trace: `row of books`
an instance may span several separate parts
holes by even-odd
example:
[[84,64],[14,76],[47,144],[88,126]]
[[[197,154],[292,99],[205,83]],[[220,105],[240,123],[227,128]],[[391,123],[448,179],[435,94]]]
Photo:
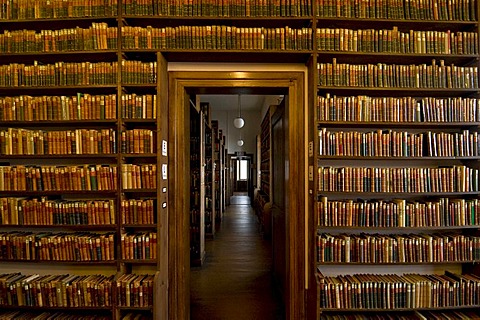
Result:
[[91,129],[57,130],[53,131],[47,130],[34,130],[19,128],[7,128],[9,129],[0,131],[0,155],[50,155],[73,154],[115,154],[117,151],[116,131],[112,129]]
[[[33,96],[25,95],[0,97],[0,121],[40,121],[51,120],[55,121],[68,120],[108,120],[117,118],[117,94],[103,95],[94,95],[86,93],[77,93],[77,95],[71,96]],[[144,95],[131,93],[133,94],[122,94],[120,101],[122,119],[156,119],[156,113],[157,95]]]
[[115,286],[114,276],[96,275],[73,275],[69,274],[49,275],[41,275],[37,274],[27,275],[19,273],[5,273],[0,275],[0,305],[9,306],[61,307],[109,307],[113,305],[113,289]]
[[469,310],[463,311],[416,311],[409,312],[378,313],[349,313],[348,319],[344,314],[321,313],[319,320],[342,320],[346,319],[365,320],[426,320],[430,319],[443,320],[459,320],[476,319],[480,318],[480,314],[478,312]]
[[[98,314],[94,315],[84,314],[83,315],[74,313],[56,312],[38,312],[16,311],[5,311],[0,313],[0,319],[5,320],[18,320],[22,319],[39,320],[98,320],[110,320],[112,317],[104,315]],[[131,314],[132,319],[137,315]],[[124,317],[122,317],[122,320],[127,319]]]
[[386,29],[357,29],[357,30],[341,28],[322,28],[316,29],[316,37],[317,49],[321,51],[364,52],[378,52],[410,54],[425,54],[429,53],[434,54],[473,55],[478,53],[478,33],[473,32],[429,31],[416,31],[402,32],[398,30],[398,26],[390,30]]
[[[114,200],[52,200],[45,197],[29,199],[10,197],[0,198],[0,225],[40,225],[44,226],[57,225],[114,225],[116,220]],[[122,216],[126,213],[122,208]]]
[[117,167],[108,165],[92,165],[70,166],[29,166],[20,165],[16,166],[0,166],[0,191],[105,191],[117,189]]
[[122,259],[129,260],[143,260],[156,259],[157,255],[157,232],[145,232],[143,233],[127,233],[121,235],[121,253]]
[[471,168],[461,165],[460,166],[438,167],[396,167],[326,167],[320,166],[318,169],[318,191],[337,192],[368,192],[391,193],[441,193],[464,192],[479,192],[478,180],[479,181],[478,169]]
[[139,165],[133,164],[122,164],[121,168],[122,180],[122,189],[156,189],[157,183],[157,168],[155,164],[143,164]]
[[32,65],[28,65],[15,63],[7,65],[0,65],[0,87],[9,87],[30,86],[34,87],[55,86],[103,85],[115,85],[117,82],[117,76],[118,62],[83,62],[79,63],[73,62],[57,62],[54,64],[40,64],[36,62]]
[[116,281],[117,302],[119,306],[126,307],[148,307],[153,305],[154,281],[154,276],[146,274],[122,274]]
[[121,133],[121,146],[120,151],[123,153],[132,153],[136,154],[149,153],[156,153],[156,138],[153,130],[145,129],[134,129],[132,130],[126,130]]
[[34,30],[4,30],[3,34],[0,34],[0,53],[24,53],[47,52],[82,51],[107,50],[114,50],[118,48],[118,27],[108,27],[108,23],[93,22],[91,27],[87,28],[76,27],[76,28],[53,30],[42,30],[38,32]]
[[326,127],[318,129],[319,151],[319,156],[356,156],[379,157],[472,157],[480,156],[480,148],[478,136],[478,132],[472,132],[464,129],[461,133],[437,132],[428,131],[424,133],[412,133],[404,131],[380,130],[364,132],[354,131],[328,131]]
[[157,95],[153,95],[145,94],[147,95],[133,94],[123,94],[121,98],[121,115],[123,119],[156,119],[157,115]]
[[146,62],[138,61],[122,60],[121,64],[121,68],[122,82],[125,84],[155,84],[157,81],[157,62]]
[[434,60],[431,65],[424,64],[418,65],[399,65],[395,64],[391,65],[383,63],[373,64],[355,65],[347,63],[337,63],[335,57],[332,63],[318,63],[319,86],[364,87],[387,88],[438,88],[461,89],[478,89],[478,67],[464,67],[452,65],[445,67],[443,59],[438,66]]
[[423,20],[472,21],[476,20],[476,0],[366,0],[362,1],[350,0],[344,0],[340,1],[332,0],[314,0],[316,5],[316,15],[322,17],[368,18],[373,19],[402,19]]
[[155,199],[125,199],[121,201],[121,206],[120,210],[121,214],[121,220],[122,224],[152,224],[156,223]]
[[41,233],[21,232],[15,232],[0,233],[0,260],[17,260],[40,261],[113,261],[115,258],[115,233],[97,234],[84,232],[70,233],[58,233],[56,234],[48,232]]
[[[77,95],[71,96],[33,96],[25,95],[0,97],[0,121],[33,121],[90,120],[105,120],[117,118],[117,94],[103,95],[94,95],[86,93],[77,93]],[[131,104],[134,99],[131,95],[122,95],[122,110],[129,109]]]
[[0,0],[0,19],[7,20],[45,19],[52,18],[96,17],[109,17],[117,14],[118,10],[118,0],[90,0],[87,3],[82,0]]
[[446,98],[426,97],[422,98],[410,97],[372,97],[363,95],[359,96],[341,96],[331,95],[327,93],[326,96],[317,96],[317,116],[319,121],[328,121],[369,122],[409,122],[413,123],[428,122],[480,122],[480,104],[478,98],[472,98],[452,97]]
[[422,228],[437,227],[457,227],[476,226],[480,225],[480,199],[461,199],[439,198],[438,200],[420,201],[402,199],[384,200],[330,200],[326,197],[321,197],[317,203],[317,219],[318,227],[356,227],[403,228],[418,227]]
[[212,50],[218,49],[229,50],[312,50],[313,36],[313,32],[311,28],[294,29],[287,26],[282,28],[248,27],[242,27],[219,25],[214,25],[210,26],[185,26],[156,28],[146,27],[148,28],[126,26],[122,27],[122,49],[179,49]]
[[405,274],[401,275],[395,274],[380,275],[376,274],[356,274],[333,277],[319,277],[320,308],[349,309],[397,309],[453,307],[477,307],[480,302],[480,278],[473,274],[458,275],[447,271],[444,275],[432,274]]
[[369,234],[364,233],[356,235],[354,234],[343,234],[335,235],[323,233],[316,236],[317,262],[322,263],[326,262],[343,263],[386,263],[390,264],[399,263],[416,263],[469,262],[480,260],[480,237],[468,236],[457,234],[397,234],[391,235]]
[[[9,129],[0,131],[0,155],[52,155],[81,154],[113,154],[117,153],[117,146],[116,131],[112,129],[83,129],[51,131],[47,130],[34,130],[19,128],[7,128]],[[120,153],[155,153],[155,140],[154,131],[147,129],[134,129],[130,130],[122,131]]]
[[135,1],[127,0],[122,3],[123,12],[127,15],[143,15],[176,16],[187,16],[191,17],[200,16],[227,17],[264,17],[279,16],[283,17],[304,16],[308,16],[312,14],[312,5],[311,0],[293,0],[285,1],[275,0],[271,1],[265,0],[225,0],[221,1],[209,0],[193,0],[189,1],[181,0],[174,0],[170,1],[162,0],[147,0]]

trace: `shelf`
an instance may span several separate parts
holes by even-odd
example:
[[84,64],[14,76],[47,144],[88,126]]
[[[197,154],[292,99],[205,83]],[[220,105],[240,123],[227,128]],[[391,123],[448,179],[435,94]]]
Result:
[[122,227],[125,228],[146,229],[150,229],[155,228],[158,226],[155,224],[121,224]]
[[103,160],[112,159],[116,159],[118,154],[61,154],[49,155],[39,154],[37,155],[0,155],[0,161],[3,161],[13,159],[60,159],[58,160],[67,159],[72,159],[81,160],[90,159],[88,160],[94,159],[99,161]]
[[153,306],[142,307],[126,306],[119,306],[118,309],[124,311],[151,311],[153,310]]
[[117,19],[117,15],[109,15],[107,16],[103,16],[93,17],[95,16],[87,17],[66,17],[46,18],[24,19],[10,19],[8,20],[4,19],[0,19],[0,24],[2,25],[15,24],[19,24],[44,23],[48,28],[52,23],[57,22],[64,24],[65,23],[71,22],[75,25],[78,25],[78,23],[83,21],[91,23],[92,22],[110,20],[114,23]]
[[84,231],[88,230],[103,231],[112,231],[116,230],[116,225],[104,225],[82,224],[73,225],[71,224],[64,224],[42,225],[30,225],[26,224],[20,225],[10,225],[0,224],[0,229],[50,229],[73,230],[77,230]]
[[117,89],[117,85],[87,85],[69,86],[58,85],[54,86],[28,86],[6,87],[0,87],[0,95],[17,95],[22,94],[43,95],[48,94],[69,95],[73,95],[79,92],[86,93],[104,94],[111,93],[116,93]]
[[127,125],[134,125],[132,124],[139,125],[156,125],[156,119],[123,119],[122,122]]
[[129,193],[156,193],[157,191],[157,189],[122,189],[122,192]]
[[157,154],[147,153],[142,154],[142,153],[137,154],[121,153],[122,157],[129,158],[156,158]]
[[476,264],[480,261],[476,260],[471,261],[453,261],[431,262],[317,262],[317,267],[324,266],[334,266],[355,265],[385,265],[383,266],[390,265],[433,265],[456,264]]
[[344,308],[320,308],[320,312],[350,312],[348,313],[355,312],[380,312],[384,313],[389,312],[422,311],[437,311],[458,310],[467,309],[480,308],[480,305],[465,305],[463,306],[444,307],[426,308],[394,308],[386,309],[376,308],[372,308],[366,309],[368,308],[356,309],[352,308],[348,309]]
[[155,259],[121,259],[119,260],[121,263],[130,264],[142,264],[151,265],[155,265],[157,264],[157,260]]
[[51,196],[74,195],[92,195],[102,197],[113,197],[118,193],[114,190],[104,191],[100,190],[77,190],[79,191],[71,190],[66,190],[44,191],[23,191],[0,191],[0,196]]
[[447,128],[449,127],[472,128],[480,126],[480,122],[406,122],[402,121],[394,122],[368,122],[346,121],[317,121],[317,128],[324,127],[343,127],[347,128],[358,127],[372,127],[379,128],[377,127],[398,128],[407,128],[411,127],[418,128],[436,128],[443,127]]
[[363,231],[370,230],[368,231],[375,230],[389,230],[405,231],[410,230],[421,231],[450,230],[468,230],[466,229],[475,230],[480,229],[480,226],[441,226],[435,227],[437,226],[421,227],[412,227],[408,226],[404,227],[390,227],[368,226],[324,226],[318,225],[317,230],[321,233],[319,230],[342,230],[340,231],[349,230],[354,230]]
[[103,261],[91,260],[87,261],[65,260],[37,260],[17,259],[13,260],[5,259],[0,259],[0,263],[31,263],[38,264],[53,263],[60,264],[91,265],[89,264],[96,265],[114,265],[116,264],[116,260]]
[[0,127],[56,127],[62,127],[67,126],[71,128],[89,128],[93,127],[94,128],[113,127],[117,125],[117,120],[90,120],[87,119],[83,120],[55,120],[21,121],[0,121]]
[[402,197],[409,196],[420,196],[425,197],[434,196],[438,197],[439,196],[455,196],[459,197],[466,196],[476,196],[480,195],[480,192],[443,192],[445,193],[440,192],[436,193],[428,192],[371,192],[345,192],[321,191],[317,191],[317,197],[328,196],[344,196],[348,198],[354,197],[374,197],[397,196],[395,197],[404,196]]
[[444,54],[425,53],[425,54],[385,52],[357,52],[335,51],[317,51],[317,56],[319,61],[326,61],[327,58],[330,62],[335,57],[338,63],[351,63],[349,64],[357,63],[368,64],[366,63],[375,64],[379,63],[400,64],[413,64],[411,63],[419,64],[424,63],[431,64],[433,58],[438,62],[442,59],[445,63],[445,65],[456,64],[471,64],[476,63],[478,56],[476,55],[466,55]]
[[36,311],[59,310],[64,311],[62,312],[75,311],[82,311],[83,316],[84,315],[83,311],[111,311],[113,308],[113,306],[103,307],[92,307],[82,306],[78,307],[60,306],[55,307],[45,306],[26,306],[6,305],[0,305],[1,309],[12,310],[17,310]]
[[286,26],[298,28],[301,27],[308,27],[312,25],[313,16],[290,16],[286,17],[274,16],[260,16],[256,17],[238,16],[174,16],[148,15],[142,16],[138,15],[123,15],[121,18],[127,21],[129,25],[133,25],[146,26],[150,25],[155,26],[174,26],[193,25],[197,26],[214,25],[224,25],[242,27],[282,27]]
[[87,60],[90,62],[117,61],[117,49],[99,49],[97,50],[91,50],[87,51],[77,50],[66,51],[48,52],[36,52],[16,53],[0,52],[0,55],[5,56],[4,61],[2,58],[2,63],[9,62],[13,62],[29,64],[34,61],[51,62],[56,62],[60,60],[66,62],[82,62]]
[[277,63],[283,63],[288,60],[291,63],[306,63],[313,53],[313,51],[302,51],[286,50],[282,51],[266,50],[222,50],[218,49],[214,50],[197,50],[169,49],[163,50],[162,48],[161,52],[169,62],[216,62],[220,61],[225,62],[254,62]]
[[318,26],[353,28],[357,29],[362,28],[382,28],[380,29],[391,28],[396,26],[404,30],[411,28],[421,28],[421,30],[449,30],[456,31],[472,29],[478,25],[478,21],[467,21],[453,20],[449,21],[443,20],[421,20],[389,19],[361,18],[328,17],[320,17],[316,16],[315,19]]
[[357,95],[384,96],[400,97],[407,96],[419,96],[452,97],[456,97],[460,96],[465,97],[475,95],[480,89],[461,89],[439,88],[408,88],[386,87],[354,87],[332,86],[317,86],[318,93],[326,92],[338,95]]
[[449,157],[442,157],[424,156],[420,157],[414,156],[401,156],[403,157],[395,156],[336,156],[322,155],[318,155],[319,161],[326,160],[384,160],[393,161],[397,160],[401,161],[416,160],[423,160],[427,161],[438,160],[479,160],[480,156],[466,157],[455,157],[457,156]]

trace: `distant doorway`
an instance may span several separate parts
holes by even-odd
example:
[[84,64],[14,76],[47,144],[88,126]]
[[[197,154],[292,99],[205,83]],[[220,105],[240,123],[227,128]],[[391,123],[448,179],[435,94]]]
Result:
[[250,197],[250,200],[253,201],[254,188],[253,181],[253,173],[252,167],[253,155],[248,154],[241,156],[232,156],[230,165],[232,169],[233,179],[232,183],[234,188],[232,189],[234,193],[245,193],[246,196]]

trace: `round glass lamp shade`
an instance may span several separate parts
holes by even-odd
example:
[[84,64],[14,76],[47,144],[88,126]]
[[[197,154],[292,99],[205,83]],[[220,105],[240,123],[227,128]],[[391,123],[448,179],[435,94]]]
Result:
[[238,147],[239,146],[243,146],[244,145],[244,141],[241,139],[240,138],[237,142]]
[[238,117],[234,119],[233,123],[236,129],[237,128],[242,128],[244,126],[245,122],[243,118],[242,117]]

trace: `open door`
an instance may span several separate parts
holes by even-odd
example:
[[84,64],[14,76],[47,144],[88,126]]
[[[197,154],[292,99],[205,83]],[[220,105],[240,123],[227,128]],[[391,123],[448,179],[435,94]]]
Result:
[[273,198],[272,205],[272,254],[274,278],[281,294],[284,303],[286,303],[287,279],[287,253],[286,249],[287,221],[285,186],[286,171],[288,167],[286,164],[286,153],[288,149],[288,138],[286,134],[285,103],[285,98],[277,109],[272,118],[272,158],[273,156],[272,167]]

